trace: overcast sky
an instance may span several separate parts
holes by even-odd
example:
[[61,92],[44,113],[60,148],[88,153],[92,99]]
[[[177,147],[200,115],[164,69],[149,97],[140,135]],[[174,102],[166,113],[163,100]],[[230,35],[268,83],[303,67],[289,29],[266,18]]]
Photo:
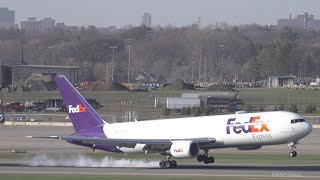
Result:
[[141,25],[141,17],[145,11],[152,14],[152,25],[165,25],[170,24],[178,26],[188,25],[196,21],[196,17],[201,17],[201,25],[214,24],[217,22],[227,22],[231,24],[247,24],[256,23],[265,25],[276,24],[278,18],[288,18],[290,13],[294,18],[298,14],[302,14],[308,12],[315,15],[315,19],[320,19],[320,0],[0,0],[0,7],[7,7],[12,10],[15,10],[16,18],[16,23],[20,25],[20,20],[25,20],[29,17],[35,17],[39,19],[46,17],[52,17],[58,22],[63,22],[67,25],[73,25],[82,26],[93,25],[101,27],[114,25],[118,27],[122,27],[129,24],[136,25]]

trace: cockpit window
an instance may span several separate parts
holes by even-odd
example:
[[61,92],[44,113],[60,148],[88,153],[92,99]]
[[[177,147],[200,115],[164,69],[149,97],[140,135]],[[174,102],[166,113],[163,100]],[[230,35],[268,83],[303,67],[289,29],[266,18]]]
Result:
[[301,122],[307,122],[303,119],[293,119],[292,121],[291,119],[291,124],[293,124]]

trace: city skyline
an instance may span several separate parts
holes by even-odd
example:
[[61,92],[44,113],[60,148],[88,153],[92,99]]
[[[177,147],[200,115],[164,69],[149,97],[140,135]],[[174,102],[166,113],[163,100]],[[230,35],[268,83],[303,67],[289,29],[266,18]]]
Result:
[[242,0],[241,2],[233,0],[220,1],[214,0],[188,1],[190,0],[164,0],[160,1],[138,0],[133,1],[125,0],[70,0],[66,1],[58,0],[28,0],[27,4],[17,0],[1,0],[0,7],[5,7],[15,11],[16,15],[15,23],[20,25],[20,22],[28,19],[28,17],[34,17],[41,19],[48,17],[55,19],[57,23],[63,22],[67,25],[76,26],[84,26],[93,25],[99,27],[105,27],[112,26],[123,27],[127,25],[141,25],[141,17],[146,11],[152,15],[152,25],[155,26],[159,25],[163,26],[169,24],[177,26],[184,26],[189,25],[195,22],[197,17],[201,17],[201,25],[215,24],[218,22],[226,22],[230,24],[250,24],[255,23],[265,25],[273,25],[277,24],[277,19],[282,18],[288,18],[290,13],[293,16],[307,12],[315,15],[316,18],[320,17],[320,13],[316,8],[320,6],[320,1],[312,0],[284,0],[280,1],[276,0],[270,0],[266,2],[251,0]]

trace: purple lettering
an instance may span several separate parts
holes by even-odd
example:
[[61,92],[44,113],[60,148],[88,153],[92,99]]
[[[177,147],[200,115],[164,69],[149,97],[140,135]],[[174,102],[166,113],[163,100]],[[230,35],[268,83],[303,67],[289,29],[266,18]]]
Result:
[[[251,132],[251,127],[248,122],[245,122],[244,125],[243,132],[246,133]],[[247,130],[246,128],[247,126]]]
[[232,119],[228,119],[226,129],[227,134],[230,134],[230,128],[233,127],[233,123],[230,123],[236,120],[236,118],[230,118]]
[[233,130],[236,134],[240,134],[244,128],[243,124],[242,126],[240,122],[236,122],[234,126],[233,125]]

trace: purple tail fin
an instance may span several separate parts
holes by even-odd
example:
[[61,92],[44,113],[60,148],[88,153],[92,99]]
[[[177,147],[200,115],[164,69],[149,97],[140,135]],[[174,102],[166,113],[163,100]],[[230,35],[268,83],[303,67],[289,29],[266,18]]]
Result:
[[102,119],[97,113],[89,104],[80,94],[66,78],[65,76],[56,75],[55,78],[56,83],[68,112],[74,128],[76,132],[79,132],[86,129],[89,129],[105,124],[105,123]]

